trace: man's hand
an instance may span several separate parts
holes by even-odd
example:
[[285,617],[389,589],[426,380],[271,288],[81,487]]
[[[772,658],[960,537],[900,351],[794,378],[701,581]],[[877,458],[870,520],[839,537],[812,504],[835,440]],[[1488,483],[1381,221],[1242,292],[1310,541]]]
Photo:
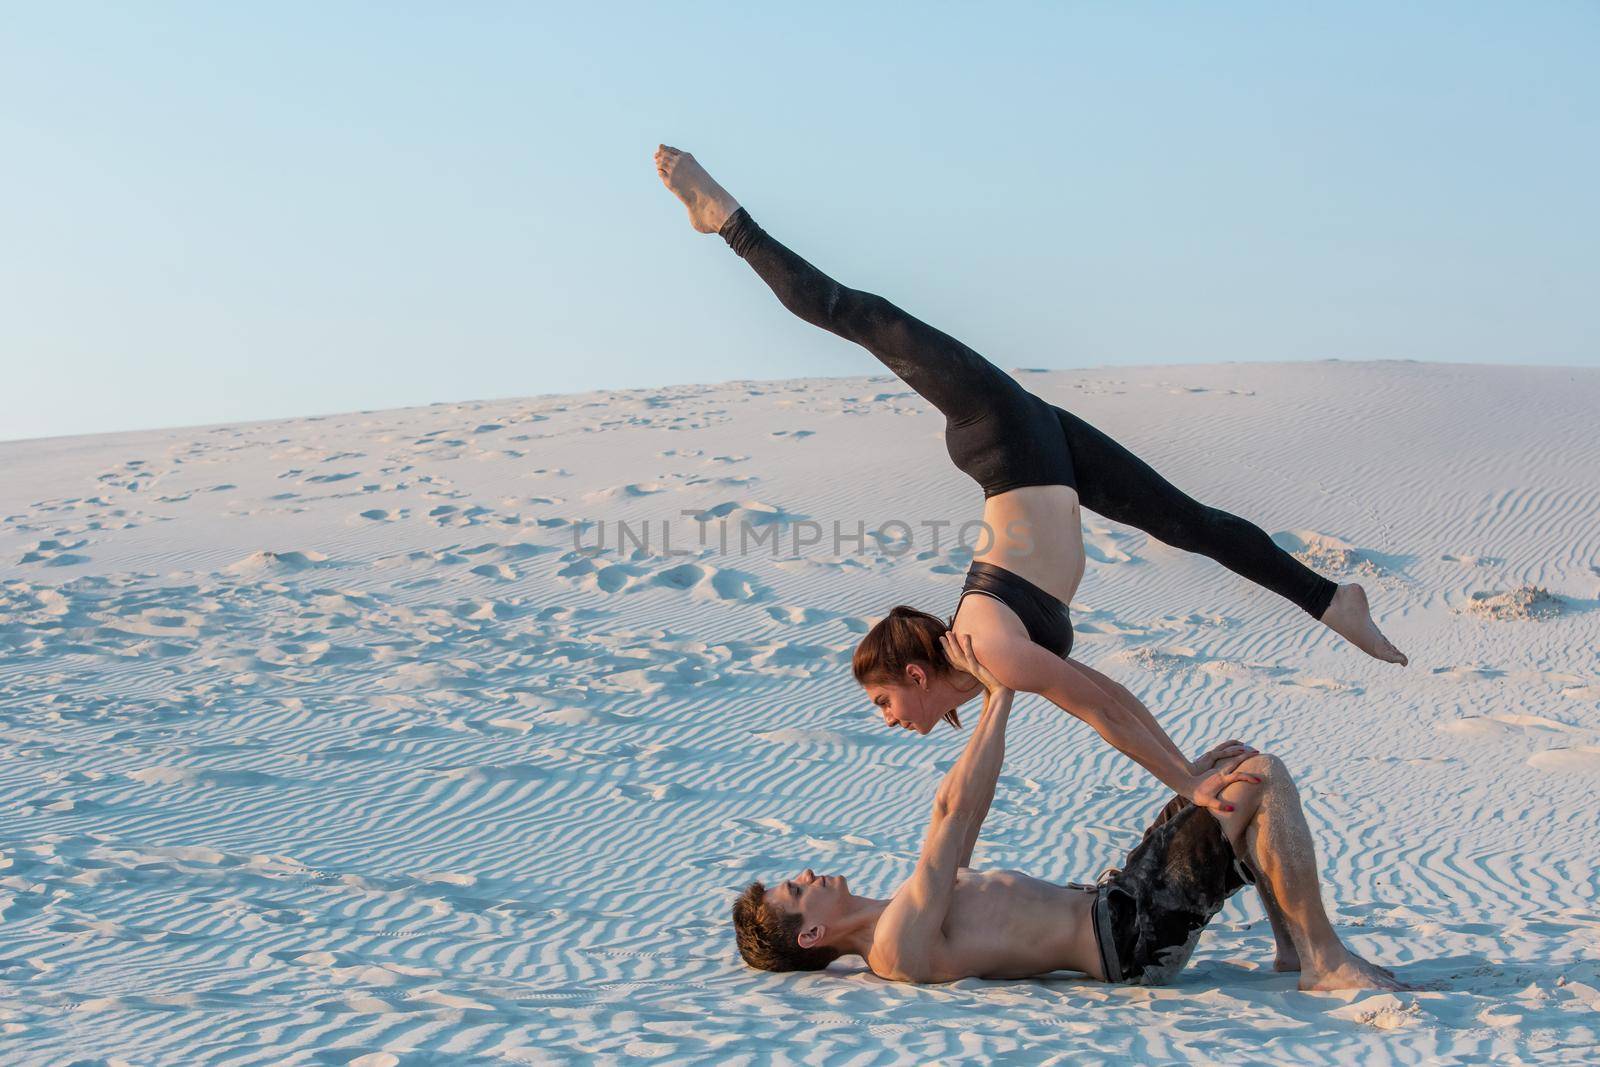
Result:
[[940,639],[947,658],[953,668],[970,674],[982,684],[987,692],[992,696],[1007,688],[994,677],[978,660],[974,652],[970,635],[946,631]]
[[1258,784],[1263,780],[1257,775],[1237,771],[1238,766],[1255,753],[1247,755],[1237,755],[1223,758],[1211,769],[1196,775],[1190,798],[1195,805],[1219,813],[1228,813],[1234,810],[1233,805],[1221,799],[1220,793],[1230,785],[1239,782]]
[[1227,740],[1216,745],[1212,749],[1189,764],[1190,776],[1203,776],[1222,762],[1235,756],[1249,757],[1260,753],[1254,747],[1237,740]]

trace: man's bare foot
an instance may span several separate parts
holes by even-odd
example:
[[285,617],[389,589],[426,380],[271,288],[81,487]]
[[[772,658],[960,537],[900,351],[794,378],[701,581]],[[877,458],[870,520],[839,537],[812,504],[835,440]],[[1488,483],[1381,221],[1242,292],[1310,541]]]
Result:
[[718,233],[725,220],[741,206],[704,169],[691,154],[665,145],[659,145],[654,157],[658,174],[667,188],[686,205],[693,229],[702,233]]
[[1374,658],[1402,665],[1408,664],[1408,658],[1385,637],[1373,622],[1364,589],[1358,584],[1340,584],[1320,621]]
[[1398,980],[1392,973],[1365,960],[1353,953],[1347,953],[1345,960],[1333,968],[1319,972],[1303,972],[1298,988],[1304,991],[1319,991],[1353,989],[1373,989],[1395,991],[1403,991],[1411,988]]

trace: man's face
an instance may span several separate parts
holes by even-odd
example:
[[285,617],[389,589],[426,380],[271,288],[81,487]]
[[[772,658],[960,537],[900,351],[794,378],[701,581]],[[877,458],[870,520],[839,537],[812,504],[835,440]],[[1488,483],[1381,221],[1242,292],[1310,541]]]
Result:
[[800,874],[767,889],[765,897],[766,904],[801,917],[800,935],[804,946],[807,933],[817,927],[830,928],[848,913],[852,899],[845,877],[836,875],[819,876],[808,868]]

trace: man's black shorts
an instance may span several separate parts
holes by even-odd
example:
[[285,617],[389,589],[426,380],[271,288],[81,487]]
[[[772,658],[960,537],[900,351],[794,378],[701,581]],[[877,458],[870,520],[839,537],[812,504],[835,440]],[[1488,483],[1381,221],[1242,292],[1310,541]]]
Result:
[[1094,927],[1107,980],[1159,984],[1171,981],[1186,964],[1202,930],[1234,892],[1256,880],[1253,872],[1238,858],[1215,816],[1177,795],[1165,807],[1119,871],[1101,882],[1094,912]]

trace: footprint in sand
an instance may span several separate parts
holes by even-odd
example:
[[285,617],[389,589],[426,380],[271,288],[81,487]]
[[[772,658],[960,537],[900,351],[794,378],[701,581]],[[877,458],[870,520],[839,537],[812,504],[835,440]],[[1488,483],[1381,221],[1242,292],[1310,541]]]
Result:
[[1085,525],[1083,529],[1083,544],[1085,555],[1095,562],[1110,564],[1140,562],[1139,558],[1124,550],[1119,543],[1129,540],[1134,536],[1104,527]]
[[0,621],[0,634],[19,632],[28,628],[56,628],[72,610],[67,597],[53,587],[42,585],[36,586],[24,581],[0,582]]
[[1447,677],[1453,680],[1463,682],[1497,679],[1503,677],[1506,672],[1497,668],[1480,667],[1456,666],[1433,668],[1430,673],[1437,676]]
[[[775,525],[782,526],[805,520],[806,515],[789,512],[780,506],[754,500],[725,501],[706,508],[691,516],[695,521],[703,523],[718,522],[719,529],[724,524],[735,528],[740,524],[755,528]],[[712,532],[708,530],[704,536],[713,537]]]
[[18,565],[37,564],[48,567],[69,566],[89,562],[89,557],[73,551],[89,544],[87,539],[66,540],[46,539],[36,542],[27,548],[18,561]]
[[313,551],[302,551],[277,552],[269,550],[260,550],[224,568],[227,572],[237,574],[283,574],[323,568],[341,567],[345,565],[331,561],[327,555]]
[[490,542],[458,550],[462,556],[473,557],[483,556],[499,562],[513,563],[558,551],[553,546],[523,542],[513,542],[507,543]]
[[728,829],[739,829],[762,836],[806,836],[808,831],[777,817],[736,817],[725,820],[721,825]]
[[1352,695],[1358,695],[1364,692],[1364,688],[1349,683],[1334,679],[1310,677],[1302,677],[1283,680],[1278,684],[1326,692],[1334,692]]
[[121,489],[131,493],[137,493],[151,484],[160,476],[148,468],[148,462],[143,460],[130,460],[97,476],[96,481],[104,484],[110,488]]
[[693,563],[684,563],[657,573],[650,580],[652,584],[690,592],[695,595],[726,601],[753,601],[763,599],[767,593],[756,582],[752,576],[736,570],[719,568]]
[[131,616],[117,616],[107,613],[96,616],[102,619],[103,629],[139,636],[175,638],[194,638],[200,636],[200,627],[205,623],[205,615],[197,613],[156,608],[146,608]]
[[815,608],[785,605],[766,607],[766,614],[774,620],[792,625],[807,625],[833,618],[833,613]]
[[1467,602],[1456,610],[1461,613],[1496,621],[1541,621],[1557,617],[1568,609],[1567,599],[1542,587],[1522,586],[1508,591],[1472,593]]
[[642,783],[621,783],[612,790],[615,796],[622,799],[661,801],[679,799],[693,795],[689,789],[675,783],[654,784]]
[[480,525],[489,521],[493,513],[491,509],[478,505],[474,505],[463,508],[455,505],[438,505],[428,511],[428,517],[437,527],[468,527]]
[[1600,746],[1582,746],[1574,748],[1558,748],[1536,753],[1528,757],[1526,761],[1528,765],[1541,770],[1570,773],[1600,774]]
[[556,572],[557,576],[570,581],[579,587],[590,591],[611,594],[623,592],[641,582],[645,573],[642,568],[626,563],[599,563],[587,556],[578,556]]
[[1171,646],[1164,648],[1142,646],[1125,652],[1117,652],[1113,658],[1122,660],[1148,672],[1168,674],[1186,671],[1195,667],[1202,659],[1196,649],[1180,646]]
[[1467,716],[1447,723],[1439,724],[1436,728],[1443,732],[1464,736],[1497,737],[1518,734],[1529,735],[1529,731],[1544,731],[1567,734],[1582,732],[1578,727],[1545,717],[1521,714],[1501,714],[1502,715]]
[[631,500],[667,491],[670,487],[657,481],[648,483],[632,483],[585,493],[582,500],[592,503],[600,503]]
[[751,476],[742,477],[718,477],[714,478],[697,476],[687,477],[684,483],[685,487],[714,486],[726,489],[740,489],[747,488],[756,484],[761,480],[759,476]]
[[1312,569],[1323,573],[1376,579],[1389,576],[1400,562],[1369,549],[1363,549],[1333,535],[1311,530],[1278,531],[1270,536],[1273,542]]

